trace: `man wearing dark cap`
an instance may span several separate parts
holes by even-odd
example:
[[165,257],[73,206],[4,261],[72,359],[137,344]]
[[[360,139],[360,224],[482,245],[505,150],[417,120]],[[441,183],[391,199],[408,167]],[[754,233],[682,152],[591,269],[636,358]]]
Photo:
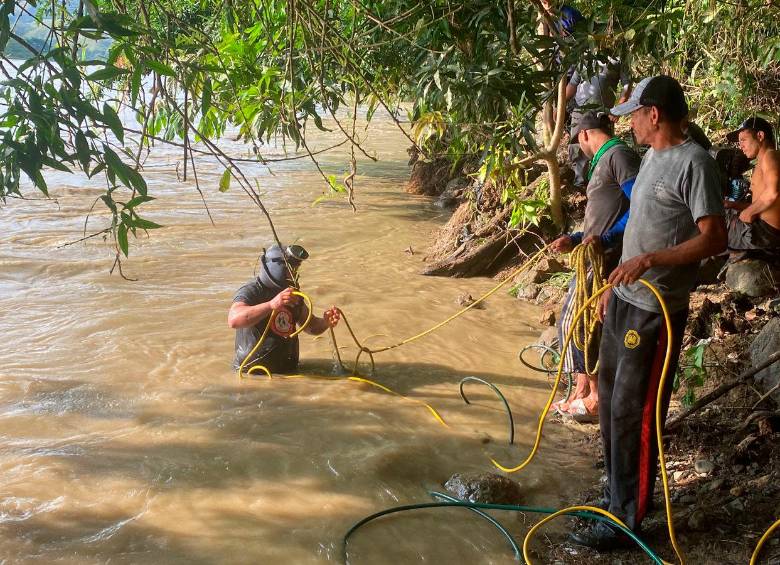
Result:
[[728,228],[728,248],[733,251],[743,251],[759,249],[772,250],[780,250],[780,152],[776,150],[773,127],[764,118],[754,117],[744,121],[738,129],[728,134],[727,139],[732,142],[737,142],[744,155],[751,160],[756,159],[756,164],[751,180],[751,204],[726,201],[726,207],[731,209]]
[[[292,294],[297,280],[297,272],[300,265],[309,255],[304,248],[298,245],[287,246],[283,249],[275,244],[263,252],[259,263],[260,271],[259,276],[242,286],[235,295],[228,316],[228,326],[236,330],[235,349],[233,368],[238,369],[243,363],[245,370],[258,365],[263,365],[273,373],[294,373],[297,369],[299,358],[298,336],[289,337],[296,329],[296,325],[304,322],[308,315],[308,310],[299,297]],[[333,306],[324,312],[322,318],[313,316],[305,331],[316,336],[337,325],[340,317],[337,307]],[[275,310],[277,314],[273,319],[263,344],[250,360],[244,361],[262,335],[270,317]]]
[[[569,252],[579,243],[596,243],[605,253],[605,277],[619,261],[623,233],[627,220],[631,191],[639,168],[640,156],[619,139],[613,136],[613,125],[607,114],[590,111],[584,114],[573,132],[570,143],[577,143],[590,160],[590,167],[586,174],[588,182],[586,192],[587,198],[583,231],[561,236],[551,244],[552,251]],[[598,415],[598,397],[597,376],[593,370],[598,359],[598,338],[594,337],[588,349],[588,367],[586,367],[584,351],[572,343],[567,352],[564,362],[564,369],[576,376],[577,387],[572,402],[560,403],[553,409],[580,422],[595,421]],[[559,342],[563,343],[575,316],[573,301],[577,281],[575,276],[571,282],[565,299],[558,329]]]
[[[665,420],[687,315],[689,294],[694,285],[700,260],[725,250],[727,238],[719,173],[715,162],[706,151],[684,134],[682,129],[688,109],[683,90],[677,81],[667,76],[655,76],[641,81],[627,102],[611,108],[614,115],[631,115],[631,124],[637,143],[651,146],[643,159],[632,191],[631,210],[624,236],[621,262],[608,279],[616,287],[603,295],[599,308],[603,323],[599,371],[600,421],[607,478],[605,497],[601,504],[635,531],[639,529],[652,501],[657,469],[657,455],[655,409],[667,341],[672,342],[672,356],[662,397],[661,415]],[[600,522],[585,531],[571,535],[575,542],[603,550],[619,547],[628,543],[629,539],[606,524]],[[663,297],[671,317],[672,334],[668,335],[661,307],[649,289],[637,282],[640,277],[653,284]]]

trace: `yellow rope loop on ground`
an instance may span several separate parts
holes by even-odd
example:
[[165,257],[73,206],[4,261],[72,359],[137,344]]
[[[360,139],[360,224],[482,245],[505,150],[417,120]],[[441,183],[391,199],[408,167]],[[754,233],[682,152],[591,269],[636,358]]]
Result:
[[[661,413],[662,409],[662,396],[671,361],[673,334],[670,316],[664,299],[655,287],[644,279],[638,279],[654,294],[660,305],[665,321],[667,336],[667,346],[656,401],[656,439],[658,447],[667,519],[667,524],[671,543],[675,551],[681,565],[685,563],[684,558],[678,544],[674,528],[670,493],[663,449]],[[543,410],[540,414],[535,441],[530,453],[524,461],[515,467],[504,467],[491,457],[491,462],[502,471],[509,473],[517,472],[529,464],[537,453],[547,413],[556,395],[563,368],[563,362],[565,354],[572,341],[574,330],[583,313],[600,296],[613,286],[608,283],[592,295],[577,312],[574,318],[573,323],[566,335],[561,351],[561,358],[552,391]],[[525,545],[536,529],[532,529],[526,537]],[[560,515],[562,511],[552,516]]]
[[[574,294],[571,307],[576,312],[587,302],[589,298],[605,286],[603,262],[603,254],[594,244],[579,244],[571,251],[570,264],[574,267],[576,280]],[[589,356],[590,345],[593,339],[598,321],[596,313],[597,303],[593,303],[583,311],[582,324],[575,324],[574,345],[584,353],[586,374],[595,374],[598,369],[598,361],[591,367]],[[592,270],[592,284],[588,285],[588,269]]]
[[776,529],[780,528],[780,520],[776,520],[767,530],[760,539],[755,548],[750,561],[750,565],[757,565],[759,556],[762,548],[765,543]]
[[[249,360],[265,341],[271,326],[278,313],[278,310],[273,310],[268,320],[261,336],[256,344],[243,360],[238,369],[237,375],[240,379],[247,378],[256,372],[263,371],[270,379],[272,376],[270,371],[267,367],[258,364],[250,368],[246,373],[247,377],[244,377],[244,368]],[[309,324],[313,315],[313,307],[312,302],[307,295],[299,291],[293,291],[292,294],[303,299],[308,311],[307,318],[301,326],[288,337],[288,340],[296,336],[304,330]]]

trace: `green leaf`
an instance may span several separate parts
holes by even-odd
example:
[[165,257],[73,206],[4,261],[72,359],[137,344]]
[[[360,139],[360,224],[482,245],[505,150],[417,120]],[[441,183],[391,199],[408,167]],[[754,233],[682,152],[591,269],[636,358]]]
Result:
[[128,256],[129,247],[128,242],[127,231],[128,227],[124,224],[120,224],[117,228],[117,242],[121,250],[126,257]]
[[210,79],[206,78],[204,82],[201,99],[201,115],[204,117],[211,105],[212,93],[212,84]]
[[34,173],[33,179],[34,183],[44,195],[49,196],[48,192],[48,188],[46,183],[39,169]]
[[124,164],[115,152],[104,145],[104,158],[109,171],[116,175],[122,183],[129,187],[131,187],[127,173],[128,167]]
[[141,204],[154,200],[154,197],[149,196],[145,195],[141,195],[133,198],[124,205],[124,209],[131,209]]
[[130,81],[131,105],[135,108],[138,97],[140,91],[141,83],[141,66],[136,66],[133,71]]
[[129,180],[132,187],[143,196],[147,196],[147,184],[145,180],[140,174],[137,170],[128,167],[127,175]]
[[131,222],[132,227],[143,229],[155,229],[163,227],[156,223],[136,216]]
[[128,70],[121,69],[114,66],[107,66],[104,68],[96,71],[86,76],[87,80],[94,81],[103,81],[112,80],[124,74],[128,74]]
[[123,143],[124,137],[124,132],[122,124],[115,110],[107,103],[103,103],[103,114],[104,122],[111,130],[119,141]]
[[219,191],[223,193],[228,191],[230,187],[231,178],[231,174],[230,169],[225,169],[220,179],[219,184]]
[[89,170],[89,166],[91,158],[91,152],[86,137],[83,132],[79,130],[76,132],[75,139],[75,146],[78,158],[83,170],[87,173]]
[[89,178],[93,178],[97,174],[105,169],[105,163],[100,162],[94,169],[93,169],[87,173]]
[[151,60],[147,60],[143,62],[145,66],[161,75],[169,76],[173,77],[175,74],[174,70],[169,66],[165,64],[158,61]]
[[63,172],[72,172],[69,168],[62,163],[50,157],[44,155],[42,158],[42,163],[50,167]]
[[109,194],[105,194],[100,196],[100,198],[112,212],[113,214],[117,214],[117,210],[115,202],[114,202]]

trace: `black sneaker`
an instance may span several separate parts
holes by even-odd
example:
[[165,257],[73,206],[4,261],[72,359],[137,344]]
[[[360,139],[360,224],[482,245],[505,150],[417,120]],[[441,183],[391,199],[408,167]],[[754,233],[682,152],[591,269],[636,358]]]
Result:
[[569,534],[568,539],[575,544],[590,547],[598,551],[605,551],[629,548],[634,545],[634,541],[622,532],[603,522],[599,522],[587,529],[579,532],[573,532]]

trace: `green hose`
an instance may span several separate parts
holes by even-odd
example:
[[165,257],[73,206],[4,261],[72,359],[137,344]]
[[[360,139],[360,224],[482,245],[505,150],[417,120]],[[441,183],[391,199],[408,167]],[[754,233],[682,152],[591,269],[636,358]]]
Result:
[[473,376],[469,376],[462,379],[459,385],[460,395],[466,404],[470,404],[470,402],[466,396],[463,389],[465,383],[471,381],[483,384],[491,388],[502,401],[508,414],[509,420],[509,443],[514,444],[514,423],[511,409],[505,397],[495,385],[485,380]]
[[[347,548],[349,539],[354,532],[367,523],[383,516],[395,513],[406,511],[430,508],[457,507],[473,509],[487,509],[548,514],[553,514],[557,510],[550,508],[543,508],[513,505],[478,503],[460,501],[456,502],[436,502],[405,505],[389,508],[373,514],[362,519],[353,525],[343,537],[342,550],[343,563],[348,564],[348,555]],[[607,522],[612,527],[620,530],[634,541],[651,559],[657,565],[663,565],[663,561],[631,530],[620,525],[607,518],[591,512],[573,511],[571,515],[579,518]]]
[[[522,553],[519,546],[509,532],[494,518],[488,514],[476,508],[469,508],[469,509],[489,522],[501,532],[508,541],[514,552],[516,560],[520,563],[522,563]],[[435,498],[439,498],[451,502],[461,502],[461,500],[443,493],[434,491],[430,491],[429,494]]]

